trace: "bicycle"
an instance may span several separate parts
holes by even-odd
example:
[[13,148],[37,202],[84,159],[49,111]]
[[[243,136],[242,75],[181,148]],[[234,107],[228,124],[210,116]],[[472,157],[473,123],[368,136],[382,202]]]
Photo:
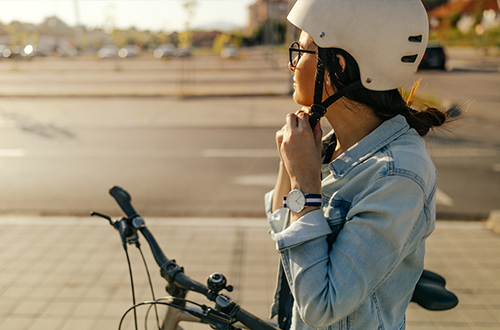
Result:
[[[205,323],[214,329],[223,330],[241,330],[242,327],[253,330],[280,330],[277,326],[270,321],[263,320],[243,309],[228,296],[219,292],[225,289],[228,293],[233,290],[232,286],[228,285],[226,277],[220,273],[212,273],[207,280],[207,285],[197,282],[184,274],[184,268],[179,266],[175,261],[167,258],[152,234],[146,226],[144,219],[133,208],[130,195],[120,187],[114,186],[109,192],[127,216],[114,222],[109,216],[96,212],[91,212],[91,216],[98,216],[107,220],[119,232],[128,262],[131,282],[133,306],[124,313],[117,329],[121,329],[124,319],[133,310],[135,327],[138,330],[136,308],[149,305],[146,315],[145,326],[147,330],[147,320],[151,307],[155,307],[156,321],[159,330],[182,330],[178,323],[185,321]],[[444,278],[435,273],[425,270],[416,286],[412,301],[429,310],[440,311],[452,309],[458,304],[458,298],[451,292],[445,289],[446,282]],[[136,303],[132,272],[127,248],[127,244],[134,244],[139,250],[146,269],[153,300]],[[158,299],[155,298],[151,279],[144,256],[140,248],[138,231],[143,235],[150,247],[155,260],[160,269],[160,274],[167,282],[166,290],[171,296]],[[193,291],[203,295],[215,304],[214,308],[185,299],[188,291]],[[156,305],[165,305],[167,309],[165,316],[160,326]]]

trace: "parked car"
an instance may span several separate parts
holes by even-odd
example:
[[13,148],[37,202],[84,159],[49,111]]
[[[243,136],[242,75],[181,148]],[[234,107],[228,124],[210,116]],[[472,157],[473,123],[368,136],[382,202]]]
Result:
[[174,55],[176,48],[174,44],[161,44],[154,50],[153,55],[156,58],[169,57]]
[[433,69],[446,70],[446,62],[447,58],[443,46],[438,43],[429,42],[423,57],[419,65],[419,69]]
[[10,58],[12,54],[12,52],[9,46],[5,45],[0,45],[0,58]]
[[113,45],[107,45],[98,50],[97,55],[100,58],[110,58],[117,57],[118,55],[118,51],[119,51],[117,47]]
[[78,50],[74,47],[66,45],[65,45],[57,48],[56,51],[57,56],[62,57],[74,57],[78,55]]
[[226,59],[239,57],[238,56],[239,53],[237,48],[230,46],[226,46],[221,50],[220,55],[221,57]]
[[187,57],[191,56],[191,48],[187,47],[182,47],[184,48],[178,48],[174,51],[174,55],[178,57]]
[[122,58],[129,57],[135,57],[139,55],[141,50],[140,49],[137,45],[126,45],[125,47],[121,48],[118,52],[118,56]]

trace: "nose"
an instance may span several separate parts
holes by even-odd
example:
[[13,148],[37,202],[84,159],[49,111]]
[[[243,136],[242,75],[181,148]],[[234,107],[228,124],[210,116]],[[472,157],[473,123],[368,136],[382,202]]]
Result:
[[295,65],[294,67],[290,61],[288,64],[288,66],[289,70],[293,72],[295,72]]

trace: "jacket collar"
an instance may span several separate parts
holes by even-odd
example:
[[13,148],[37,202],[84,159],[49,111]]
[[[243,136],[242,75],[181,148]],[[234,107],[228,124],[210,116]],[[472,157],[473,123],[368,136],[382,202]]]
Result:
[[329,164],[329,168],[332,174],[335,178],[340,178],[346,175],[350,170],[370,157],[375,153],[400,136],[409,130],[410,128],[404,116],[398,115],[385,121],[378,127],[364,138],[334,160]]

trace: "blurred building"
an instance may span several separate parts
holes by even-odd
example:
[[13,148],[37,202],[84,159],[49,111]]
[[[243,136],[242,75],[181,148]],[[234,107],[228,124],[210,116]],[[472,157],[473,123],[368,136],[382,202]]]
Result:
[[249,6],[249,23],[245,32],[248,34],[250,34],[257,29],[262,27],[267,21],[274,21],[276,22],[285,21],[288,13],[289,8],[295,3],[295,0],[257,0],[255,3]]
[[217,36],[221,35],[222,33],[221,31],[213,30],[211,31],[193,31],[192,40],[192,45],[196,47],[205,47],[209,48],[212,47],[213,43]]
[[462,33],[467,33],[473,28],[485,29],[500,26],[500,0],[453,0],[446,3],[429,11],[428,15],[429,17],[431,30],[438,32],[442,32],[456,26]]

